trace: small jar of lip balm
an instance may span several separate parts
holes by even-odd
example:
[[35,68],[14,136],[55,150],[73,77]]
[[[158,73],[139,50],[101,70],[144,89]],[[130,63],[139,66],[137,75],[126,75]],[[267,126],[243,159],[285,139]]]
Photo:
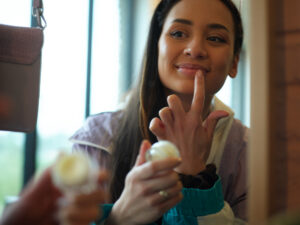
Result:
[[180,158],[180,154],[178,149],[176,146],[176,145],[169,141],[163,140],[161,141],[159,141],[153,144],[151,148],[147,151],[145,157],[147,162],[148,161],[152,161],[164,159],[169,157]]
[[85,154],[80,152],[75,152],[73,153],[62,153],[59,155],[52,168],[52,180],[55,186],[64,192],[69,193],[87,193],[93,191],[97,186],[97,182],[99,169],[98,168],[98,164]]

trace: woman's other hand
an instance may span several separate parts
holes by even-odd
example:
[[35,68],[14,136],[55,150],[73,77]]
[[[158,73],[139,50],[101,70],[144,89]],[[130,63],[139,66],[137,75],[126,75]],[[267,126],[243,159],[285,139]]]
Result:
[[160,118],[154,118],[150,124],[150,129],[155,136],[160,140],[168,140],[174,143],[179,148],[182,162],[176,169],[177,172],[189,175],[195,175],[205,169],[205,165],[209,154],[215,127],[219,119],[228,116],[228,113],[224,111],[212,111],[207,117],[204,122],[202,116],[205,94],[205,84],[203,72],[200,69],[195,75],[193,99],[191,105],[190,110],[186,112],[179,97],[175,95],[171,95],[167,98],[168,106],[160,110],[159,114]]
[[158,219],[168,210],[181,201],[182,197],[181,188],[182,190],[182,185],[176,172],[174,172],[174,168],[180,164],[180,159],[170,158],[153,162],[145,162],[145,153],[152,145],[147,141],[143,141],[134,167],[128,174],[125,181],[125,187],[120,197],[113,207],[112,211],[108,219],[107,224],[128,224],[132,225],[139,224],[147,224],[153,222]]
[[18,224],[29,225],[58,225],[55,217],[57,210],[57,201],[63,194],[53,185],[51,175],[51,168],[49,167],[36,179],[31,180],[24,190],[22,192],[18,201],[10,206],[4,211],[0,224],[7,225],[20,225]]

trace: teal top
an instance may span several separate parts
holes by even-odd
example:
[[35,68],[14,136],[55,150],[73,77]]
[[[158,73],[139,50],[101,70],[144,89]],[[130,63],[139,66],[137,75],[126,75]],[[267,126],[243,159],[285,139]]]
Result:
[[[204,216],[217,213],[222,210],[224,206],[224,202],[220,177],[218,179],[212,188],[208,189],[183,188],[182,192],[183,194],[183,200],[164,214],[162,220],[162,225],[169,225],[173,224],[180,225],[197,225],[197,217]],[[114,204],[102,204],[102,210],[103,214],[101,219],[95,222],[94,225],[101,224],[109,215]],[[148,225],[156,225],[156,223],[152,223]]]

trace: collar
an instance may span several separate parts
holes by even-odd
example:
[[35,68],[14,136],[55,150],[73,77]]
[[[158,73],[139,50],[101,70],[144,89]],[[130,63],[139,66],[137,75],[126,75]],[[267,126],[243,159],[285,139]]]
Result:
[[216,165],[217,169],[217,173],[218,171],[220,166],[221,160],[226,142],[234,119],[234,113],[232,109],[226,105],[219,99],[215,96],[214,97],[211,106],[211,111],[222,110],[223,110],[229,113],[227,117],[220,119],[217,124],[214,132],[213,137],[212,143],[209,156],[206,163],[208,164],[212,163]]

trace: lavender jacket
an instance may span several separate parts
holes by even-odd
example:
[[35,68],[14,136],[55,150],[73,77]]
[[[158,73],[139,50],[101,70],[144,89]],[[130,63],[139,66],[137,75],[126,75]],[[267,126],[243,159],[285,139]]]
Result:
[[[246,160],[247,138],[248,128],[241,124],[240,120],[233,119],[228,133],[228,137],[225,144],[218,170],[218,174],[220,178],[225,202],[229,204],[233,212],[235,217],[243,220],[247,220],[246,208],[247,190],[247,178],[246,173],[247,167]],[[110,161],[111,143],[112,145],[114,135],[118,128],[119,121],[122,115],[122,111],[118,111],[114,112],[105,112],[89,117],[83,127],[76,132],[70,139],[74,144],[73,149],[87,152],[92,157],[98,159],[100,166],[110,169]]]

